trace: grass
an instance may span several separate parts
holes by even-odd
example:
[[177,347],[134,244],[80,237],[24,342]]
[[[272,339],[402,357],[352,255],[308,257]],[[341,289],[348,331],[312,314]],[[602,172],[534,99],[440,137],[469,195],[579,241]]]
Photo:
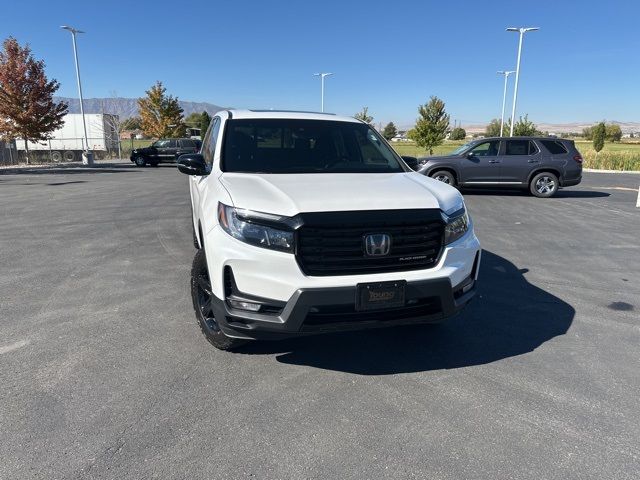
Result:
[[[592,142],[586,141],[575,141],[576,146],[584,158],[583,166],[587,168],[609,170],[634,171],[640,171],[640,143],[605,143],[603,150],[596,155],[596,153],[592,146]],[[413,142],[395,142],[391,144],[396,151],[401,155],[420,157],[429,156],[425,150],[419,147]],[[434,149],[434,155],[446,155],[465,142],[461,141],[448,141]]]

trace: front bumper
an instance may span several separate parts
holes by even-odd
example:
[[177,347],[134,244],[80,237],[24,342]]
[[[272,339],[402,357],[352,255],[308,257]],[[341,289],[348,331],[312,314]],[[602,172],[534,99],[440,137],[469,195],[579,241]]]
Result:
[[[406,324],[438,322],[457,313],[468,303],[475,294],[480,260],[480,245],[471,225],[470,231],[459,240],[445,247],[436,266],[429,269],[372,274],[317,277],[305,275],[300,269],[293,255],[252,246],[234,239],[216,226],[206,232],[204,244],[212,286],[212,305],[215,316],[223,332],[230,337],[252,339],[273,339],[314,333],[393,326]],[[355,310],[357,284],[395,281],[406,280],[406,306],[401,308],[359,312]],[[227,301],[225,271],[231,271],[238,296],[248,300],[271,305],[270,313],[253,312],[233,308]],[[460,289],[470,281],[474,282],[470,289]]]
[[356,287],[345,287],[314,289],[299,289],[286,304],[279,315],[273,315],[249,312],[232,308],[226,301],[213,297],[213,306],[214,314],[222,331],[230,337],[261,340],[276,339],[309,334],[386,327],[422,323],[436,323],[456,314],[472,299],[476,292],[476,281],[466,293],[457,294],[447,278],[408,283],[406,287],[406,306],[401,308],[385,309],[361,312],[355,310]]

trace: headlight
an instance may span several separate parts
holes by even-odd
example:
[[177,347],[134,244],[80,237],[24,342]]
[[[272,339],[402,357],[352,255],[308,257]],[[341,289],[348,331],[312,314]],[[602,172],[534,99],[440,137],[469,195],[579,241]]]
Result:
[[450,216],[445,215],[446,226],[445,227],[445,236],[444,243],[447,245],[461,238],[469,229],[469,217],[465,207],[463,205],[462,209],[454,213]]
[[277,216],[235,208],[219,203],[218,206],[218,220],[221,227],[230,235],[237,239],[249,244],[256,246],[290,253],[294,253],[294,232],[277,228],[261,223],[261,220],[268,223],[275,222],[281,218]]

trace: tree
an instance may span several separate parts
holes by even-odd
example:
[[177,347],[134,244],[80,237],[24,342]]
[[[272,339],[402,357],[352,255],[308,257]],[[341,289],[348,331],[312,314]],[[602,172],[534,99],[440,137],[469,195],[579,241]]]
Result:
[[605,122],[601,122],[592,128],[593,134],[593,147],[597,154],[603,149],[606,135],[606,127],[604,123]]
[[121,126],[122,130],[141,130],[142,128],[142,122],[140,117],[138,116],[133,116],[123,120]]
[[53,96],[59,87],[59,83],[53,78],[50,82],[44,73],[45,63],[41,60],[35,60],[28,45],[21,47],[15,38],[10,37],[3,42],[3,49],[0,53],[0,137],[10,139],[20,138],[24,140],[26,160],[29,164],[28,145],[29,141],[35,142],[44,141],[50,138],[53,132],[63,126],[68,107],[64,102],[57,103],[53,101]]
[[[513,132],[514,136],[534,136],[542,134],[537,128],[535,124],[528,119],[528,114],[523,117],[519,117],[519,119],[514,125]],[[507,128],[505,125],[505,132]]]
[[466,131],[461,127],[455,127],[451,132],[449,139],[452,140],[462,140],[466,138]]
[[397,135],[397,129],[394,123],[393,122],[389,122],[384,128],[382,134],[383,135],[385,139],[390,140]]
[[368,124],[371,124],[373,120],[372,116],[368,115],[368,107],[364,106],[362,110],[354,115],[354,118],[358,119]]
[[608,140],[612,142],[620,141],[622,137],[622,131],[619,125],[615,124],[609,124],[605,126],[606,130],[606,140]]
[[191,127],[196,127],[200,124],[201,120],[201,114],[196,112],[193,112],[184,119],[184,123]]
[[485,129],[485,136],[488,137],[496,137],[500,136],[501,123],[501,119],[492,119]]
[[592,140],[593,138],[593,127],[584,127],[582,131],[582,136],[587,140]]
[[178,98],[166,94],[166,89],[159,80],[150,89],[146,91],[146,97],[138,98],[138,105],[141,118],[141,124],[143,132],[147,135],[156,138],[163,138],[175,136],[181,136],[184,132],[185,127],[183,119],[183,110],[179,105]]
[[431,95],[430,100],[427,104],[419,106],[418,111],[420,116],[417,120],[414,128],[415,132],[414,134],[417,145],[428,150],[432,156],[434,147],[442,144],[448,132],[450,116],[445,112],[445,103],[440,99]]
[[199,124],[201,132],[201,137],[204,137],[211,121],[211,116],[205,111],[203,111],[201,115],[201,119]]

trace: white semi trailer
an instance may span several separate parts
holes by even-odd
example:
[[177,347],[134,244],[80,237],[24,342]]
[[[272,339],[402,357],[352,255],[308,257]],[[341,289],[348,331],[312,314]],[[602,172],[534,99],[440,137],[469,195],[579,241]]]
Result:
[[[29,152],[40,158],[47,158],[55,162],[80,160],[84,145],[84,133],[81,114],[67,114],[64,118],[65,124],[53,133],[51,139],[38,143],[28,142]],[[96,158],[105,158],[112,152],[117,153],[119,140],[117,130],[118,116],[109,114],[85,114],[89,150],[93,151]],[[18,150],[24,152],[25,148],[25,143],[23,139],[16,139],[16,146]]]

